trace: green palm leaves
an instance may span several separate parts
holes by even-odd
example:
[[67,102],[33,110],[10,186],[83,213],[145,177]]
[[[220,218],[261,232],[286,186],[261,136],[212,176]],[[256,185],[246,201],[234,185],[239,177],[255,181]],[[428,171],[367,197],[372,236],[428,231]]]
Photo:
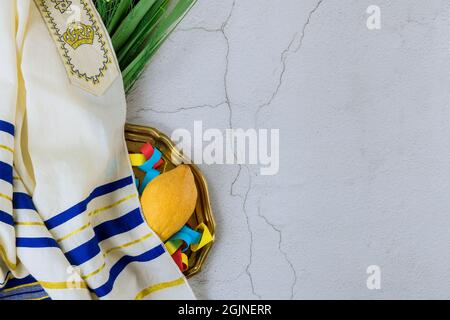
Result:
[[159,47],[197,0],[94,0],[95,4],[110,35],[123,75],[125,90],[129,91]]

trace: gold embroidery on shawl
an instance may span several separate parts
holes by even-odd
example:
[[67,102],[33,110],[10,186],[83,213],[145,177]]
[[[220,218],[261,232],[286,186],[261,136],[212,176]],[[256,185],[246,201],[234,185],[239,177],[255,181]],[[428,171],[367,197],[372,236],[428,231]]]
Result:
[[51,0],[55,5],[54,4],[55,9],[59,10],[61,14],[64,14],[70,7],[72,3],[71,1],[65,0]]
[[[80,8],[83,21],[73,21],[69,23],[71,18],[65,15],[61,16],[56,16],[60,14],[56,9],[51,7],[48,0],[34,0],[45,22],[56,45],[70,79],[72,83],[96,95],[102,95],[119,75],[118,66],[115,60],[113,50],[109,42],[102,23],[98,20],[97,15],[93,6],[91,0],[76,0],[70,1],[72,8],[76,6]],[[84,44],[92,46],[91,57],[83,52],[83,56],[77,56],[78,59],[85,59],[99,64],[95,72],[85,70],[83,65],[75,65],[74,58],[79,47]],[[98,61],[92,57],[98,57]],[[61,23],[62,20],[66,22]]]
[[71,46],[75,50],[82,45],[92,45],[94,41],[94,29],[90,26],[86,25],[82,23],[73,23],[68,26],[66,31],[63,36],[64,41]]

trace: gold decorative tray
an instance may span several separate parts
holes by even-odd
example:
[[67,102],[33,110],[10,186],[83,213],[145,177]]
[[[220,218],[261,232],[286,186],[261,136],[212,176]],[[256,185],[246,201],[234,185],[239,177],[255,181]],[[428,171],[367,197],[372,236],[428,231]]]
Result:
[[[144,143],[149,142],[154,146],[160,150],[163,155],[164,165],[161,172],[169,171],[180,164],[185,163],[189,165],[193,172],[198,191],[198,198],[195,211],[187,224],[194,227],[202,223],[206,225],[210,231],[214,240],[215,237],[215,223],[210,203],[209,193],[207,183],[205,178],[197,166],[191,164],[175,146],[168,136],[153,128],[135,125],[127,124],[125,128],[125,136],[129,152],[134,153],[139,153],[140,148]],[[191,252],[189,258],[189,267],[184,273],[186,277],[191,277],[200,271],[204,263],[213,243],[210,243],[196,252]],[[145,175],[141,170],[134,168],[135,175],[141,182]]]

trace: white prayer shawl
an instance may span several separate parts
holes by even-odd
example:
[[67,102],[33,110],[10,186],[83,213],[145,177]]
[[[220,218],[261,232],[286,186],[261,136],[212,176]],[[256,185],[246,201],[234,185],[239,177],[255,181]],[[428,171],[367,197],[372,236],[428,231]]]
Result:
[[[127,153],[124,137],[126,102],[120,74],[103,93],[94,94],[69,81],[66,67],[36,3],[31,0],[1,0],[0,5],[0,140],[0,291],[14,281],[22,285],[17,287],[25,294],[27,287],[39,285],[51,299],[190,299],[195,298],[184,277],[159,239],[143,220],[133,175]],[[43,3],[53,7],[59,1],[43,0]],[[84,5],[93,6],[91,0],[84,0]],[[113,52],[114,66],[118,67]],[[99,19],[94,9],[94,19]],[[110,40],[106,34],[107,46]]]

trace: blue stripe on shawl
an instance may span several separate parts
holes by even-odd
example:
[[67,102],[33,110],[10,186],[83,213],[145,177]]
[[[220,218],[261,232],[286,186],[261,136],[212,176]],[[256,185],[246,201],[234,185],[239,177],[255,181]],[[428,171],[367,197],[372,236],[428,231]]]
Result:
[[52,229],[68,221],[87,210],[88,205],[92,200],[96,198],[107,194],[115,191],[131,184],[134,184],[133,178],[130,176],[120,180],[98,187],[84,200],[61,213],[45,221],[45,223],[48,229]]
[[31,238],[23,238],[20,237],[16,238],[16,245],[17,247],[30,248],[49,248],[54,247],[59,248],[59,247],[56,241],[52,238],[41,237]]
[[66,256],[70,263],[74,265],[80,265],[96,256],[101,251],[99,245],[100,242],[112,237],[131,230],[138,226],[144,222],[139,208],[138,208],[116,219],[105,222],[93,228],[95,236],[88,241],[66,253]]
[[38,281],[32,276],[30,274],[29,276],[22,278],[14,278],[9,280],[3,289],[7,289],[16,287],[20,285],[28,284],[33,283]]
[[13,167],[10,165],[4,162],[0,161],[0,180],[3,180],[11,184],[13,183]]
[[[10,294],[2,296],[0,296],[0,300],[11,300],[11,298],[14,298],[18,300],[23,300],[34,299],[47,296],[47,294],[43,289],[39,289],[37,286],[36,290],[27,291],[23,292],[22,291],[18,292],[14,292],[14,291]],[[22,297],[18,298],[20,297],[18,296],[24,296]]]
[[69,251],[65,254],[70,263],[74,265],[80,265],[94,257],[100,253],[100,249],[96,235],[92,239],[77,247]]
[[13,136],[14,136],[14,132],[15,130],[14,125],[8,122],[1,120],[0,121],[0,131],[5,132]]
[[0,211],[0,222],[2,222],[11,226],[14,226],[14,221],[12,215],[9,214],[1,210]]
[[139,208],[138,208],[118,218],[113,220],[107,221],[93,228],[99,242],[105,240],[114,236],[131,230],[138,226],[144,222]]
[[16,193],[13,193],[13,208],[16,209],[28,209],[35,210],[35,206],[34,206],[32,198],[27,194],[18,192],[14,192]]
[[103,297],[110,293],[113,289],[114,284],[116,280],[120,274],[130,263],[137,262],[147,262],[155,259],[165,253],[164,249],[161,244],[153,248],[146,252],[137,256],[130,256],[126,255],[119,259],[112,267],[109,273],[109,277],[106,283],[99,287],[95,289],[91,289],[99,298]]
[[[47,293],[32,275],[22,278],[15,278],[9,279],[5,285],[0,291],[0,300],[8,300],[12,299],[16,300],[25,300],[30,299],[43,298],[47,296]],[[25,287],[21,287],[24,285],[30,285]],[[4,292],[4,290],[8,290],[8,292]]]

